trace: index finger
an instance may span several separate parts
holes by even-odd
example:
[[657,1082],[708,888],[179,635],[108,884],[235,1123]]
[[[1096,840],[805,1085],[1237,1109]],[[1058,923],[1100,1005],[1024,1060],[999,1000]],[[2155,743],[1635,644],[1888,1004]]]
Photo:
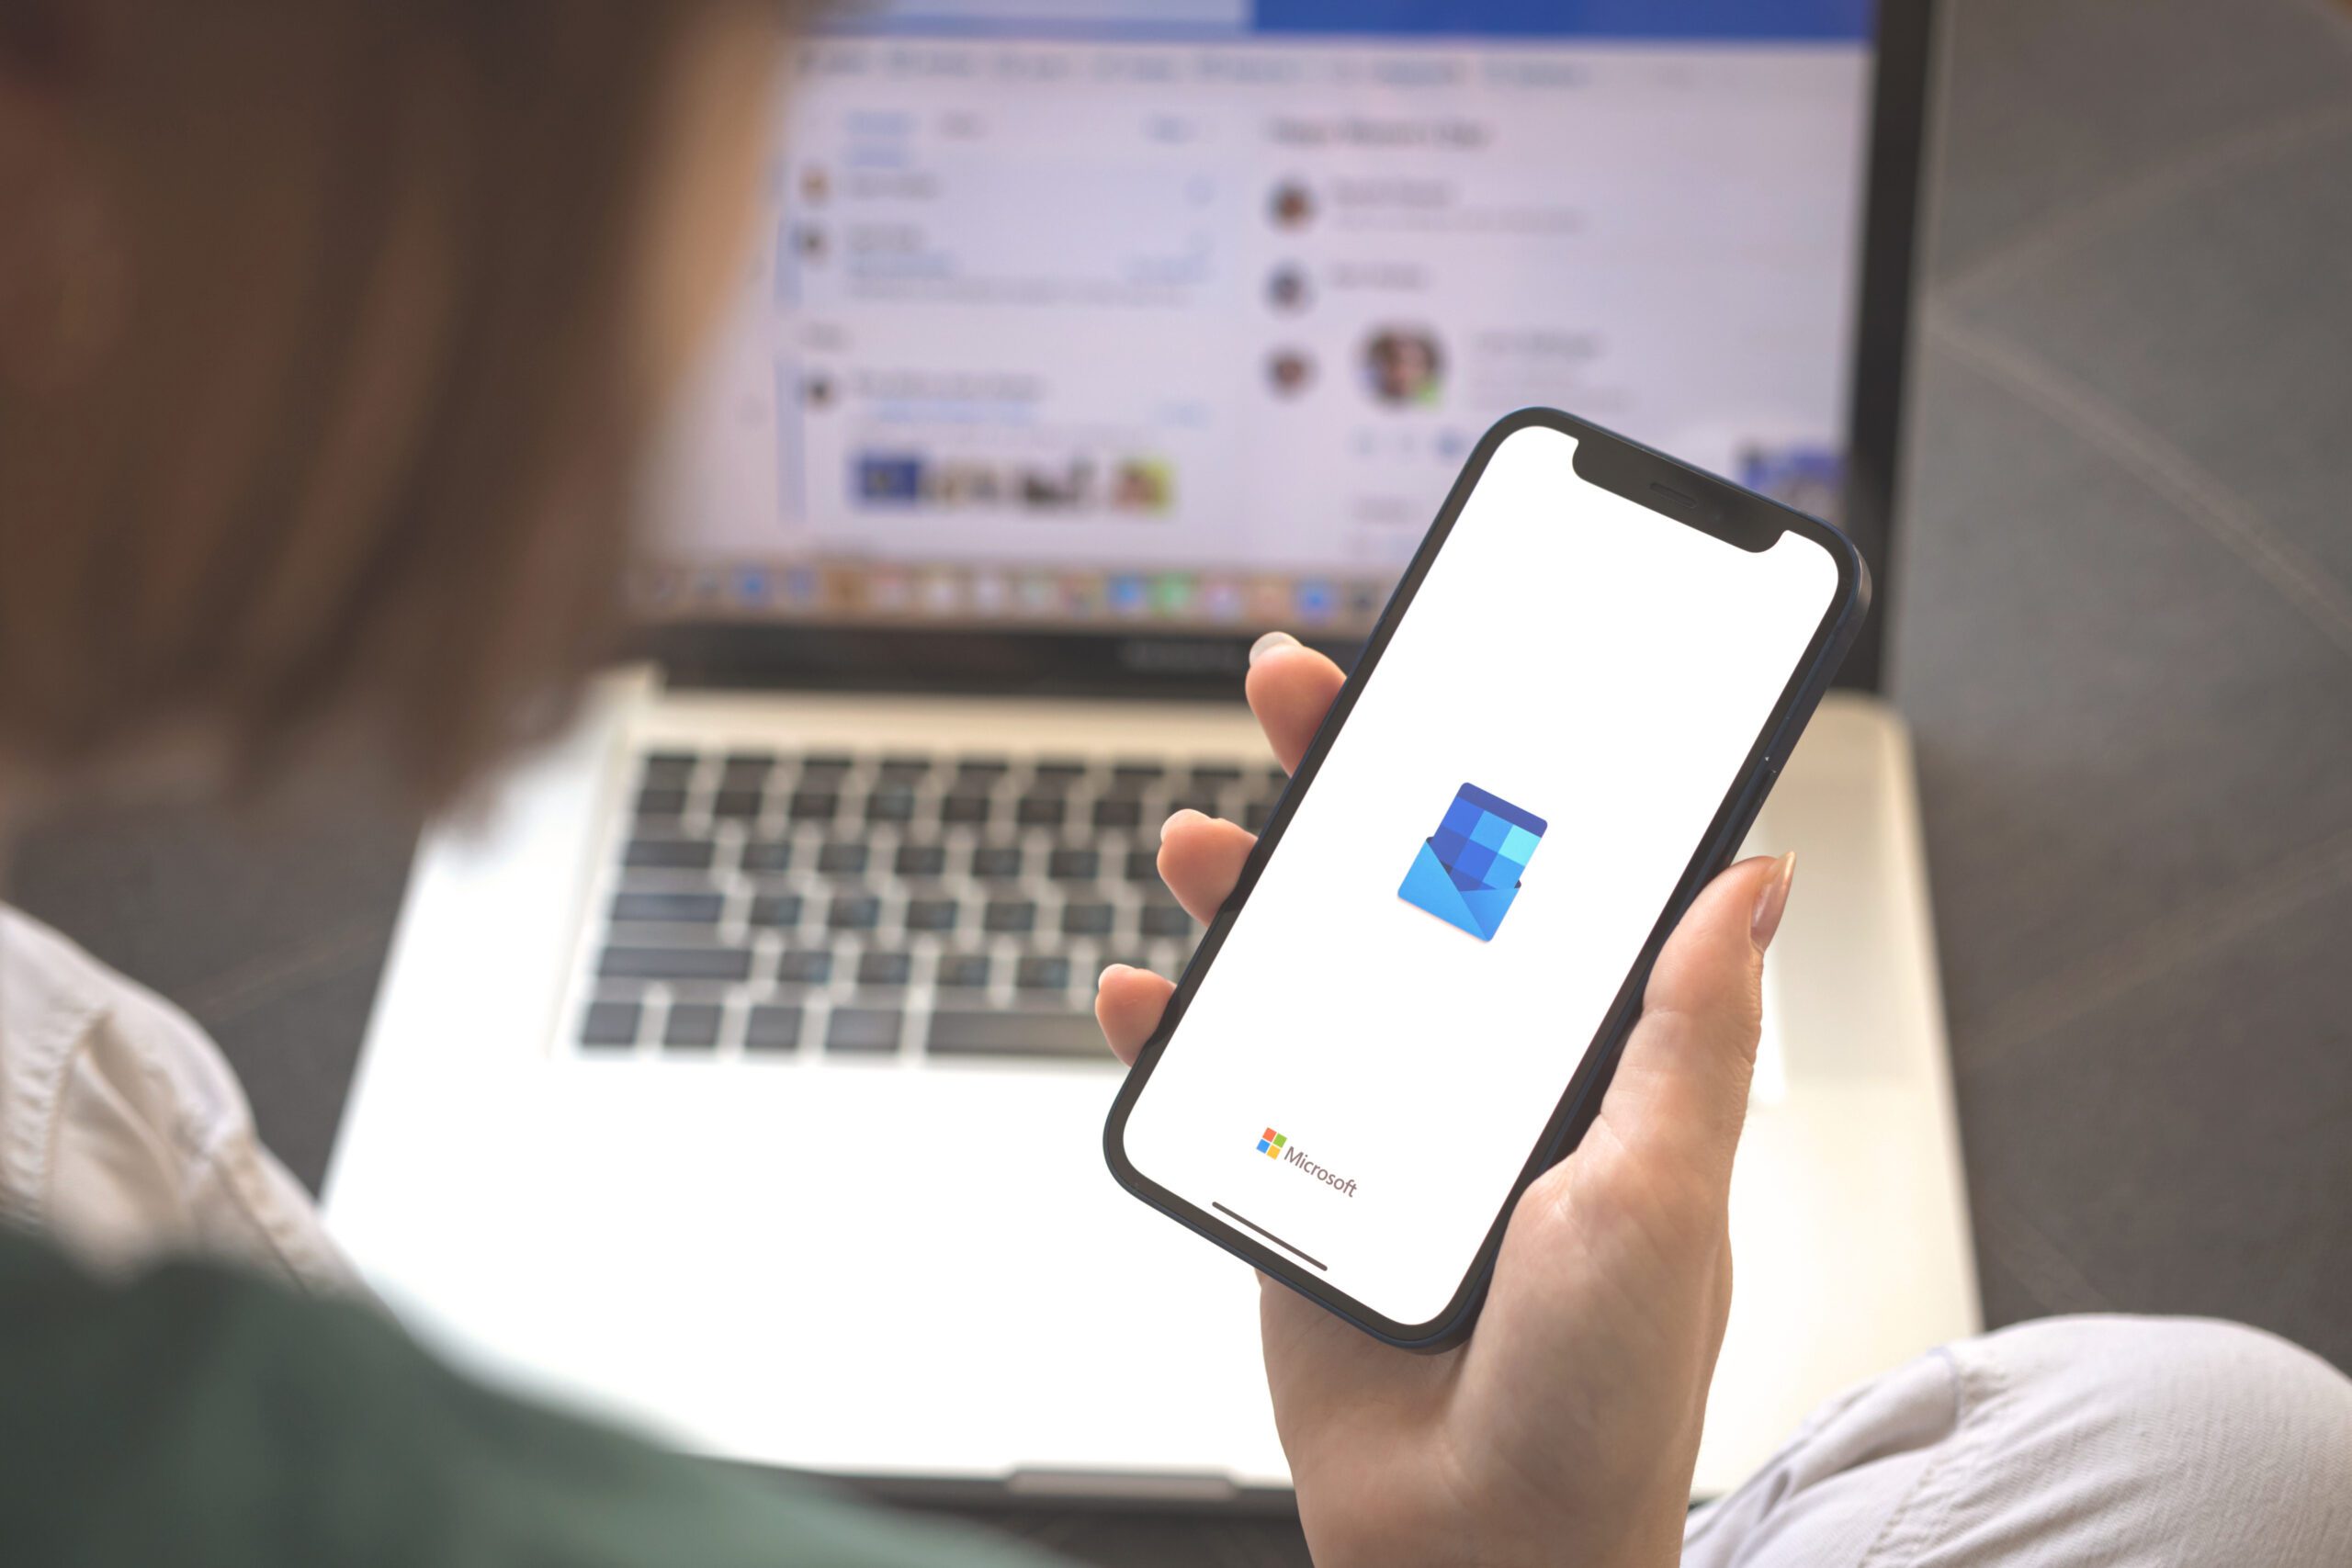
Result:
[[1246,683],[1247,697],[1283,770],[1295,771],[1345,680],[1344,672],[1328,657],[1301,644],[1287,632],[1267,632],[1251,647]]

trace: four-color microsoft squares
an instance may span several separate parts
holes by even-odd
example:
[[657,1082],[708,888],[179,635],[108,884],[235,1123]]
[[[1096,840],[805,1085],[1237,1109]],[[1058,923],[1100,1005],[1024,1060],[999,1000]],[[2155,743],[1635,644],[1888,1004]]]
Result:
[[1270,1158],[1278,1157],[1287,1139],[1269,1127],[1264,1132],[1257,1145],[1257,1150]]

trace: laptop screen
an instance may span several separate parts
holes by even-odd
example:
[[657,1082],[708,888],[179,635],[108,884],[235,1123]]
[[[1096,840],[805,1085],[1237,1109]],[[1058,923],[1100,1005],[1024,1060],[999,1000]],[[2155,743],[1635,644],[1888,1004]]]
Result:
[[1555,405],[1834,520],[1844,461],[1871,74],[1870,0],[884,0],[795,45],[753,260],[653,474],[653,541],[633,585],[650,618],[1244,632],[1277,625],[1358,636],[1368,628],[1481,430],[1517,406]]

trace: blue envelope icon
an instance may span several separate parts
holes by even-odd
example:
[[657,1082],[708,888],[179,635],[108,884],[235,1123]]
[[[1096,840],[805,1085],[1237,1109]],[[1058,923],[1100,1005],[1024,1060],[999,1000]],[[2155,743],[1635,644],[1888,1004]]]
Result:
[[1473,784],[1464,783],[1437,829],[1420,846],[1398,892],[1400,898],[1483,940],[1492,940],[1516,897],[1527,863],[1546,829],[1545,820]]

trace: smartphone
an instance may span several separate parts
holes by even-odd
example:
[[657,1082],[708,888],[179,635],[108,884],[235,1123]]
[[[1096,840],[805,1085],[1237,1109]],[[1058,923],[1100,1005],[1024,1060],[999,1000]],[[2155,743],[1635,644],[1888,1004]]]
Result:
[[1512,1204],[1530,1181],[1570,1151],[1595,1114],[1657,953],[1691,898],[1734,853],[1868,610],[1868,577],[1858,551],[1834,527],[1566,414],[1536,408],[1503,418],[1477,444],[1118,1095],[1104,1133],[1111,1171],[1135,1195],[1382,1340],[1439,1349],[1469,1333]]

